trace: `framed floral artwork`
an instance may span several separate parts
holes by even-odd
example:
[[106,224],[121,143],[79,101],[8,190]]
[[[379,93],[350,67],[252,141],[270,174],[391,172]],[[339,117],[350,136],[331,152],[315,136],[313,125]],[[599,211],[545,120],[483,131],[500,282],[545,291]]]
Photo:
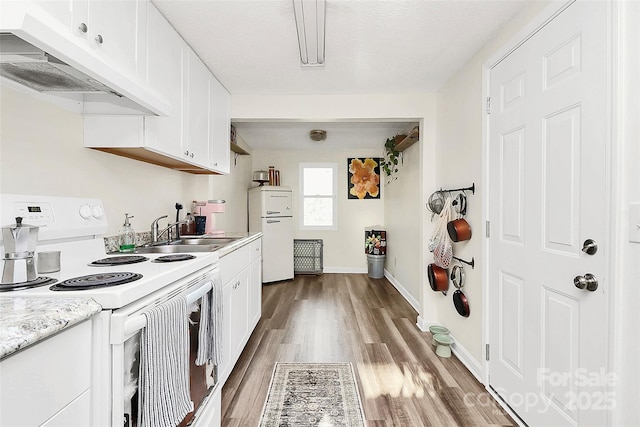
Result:
[[380,158],[348,158],[348,199],[380,199]]

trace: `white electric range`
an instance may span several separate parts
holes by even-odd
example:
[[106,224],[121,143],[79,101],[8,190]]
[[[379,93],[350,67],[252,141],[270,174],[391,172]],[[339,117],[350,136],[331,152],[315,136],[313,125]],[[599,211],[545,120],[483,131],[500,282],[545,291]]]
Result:
[[[91,425],[123,426],[123,419],[127,420],[124,425],[132,427],[136,425],[137,397],[129,393],[131,377],[135,377],[138,357],[137,349],[140,333],[147,323],[142,313],[150,307],[183,296],[189,306],[197,304],[202,297],[212,290],[216,281],[220,281],[219,258],[216,252],[202,252],[174,255],[152,254],[106,254],[103,236],[107,229],[107,219],[100,199],[0,194],[0,226],[14,224],[17,216],[23,217],[23,224],[39,226],[36,253],[46,251],[61,251],[60,272],[39,274],[38,279],[49,278],[53,282],[29,288],[20,285],[18,290],[1,289],[0,296],[61,298],[78,297],[90,297],[102,306],[103,311],[92,319],[92,352],[95,359],[92,363]],[[219,399],[213,404],[212,393],[217,383],[217,368],[210,364],[200,367],[190,363],[190,372],[194,410],[186,416],[183,422],[193,426],[209,426],[219,408]],[[112,265],[91,265],[97,261],[123,260],[128,261],[135,260],[140,262]],[[134,281],[102,287],[106,279],[134,279]],[[197,322],[190,321],[189,332],[192,339],[197,339]],[[86,283],[77,279],[90,276],[89,283],[101,286],[84,288]],[[57,290],[61,285],[70,286],[69,290]],[[167,258],[180,258],[180,261],[166,262]],[[197,343],[190,350],[197,349]]]

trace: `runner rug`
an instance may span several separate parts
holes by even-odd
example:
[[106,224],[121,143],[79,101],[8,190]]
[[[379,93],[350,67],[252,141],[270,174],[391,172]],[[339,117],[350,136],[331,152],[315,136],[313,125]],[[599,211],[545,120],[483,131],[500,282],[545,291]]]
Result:
[[365,426],[363,412],[352,366],[350,363],[309,364],[305,363],[276,363],[267,398],[260,423],[260,427],[287,427],[328,426],[361,427]]

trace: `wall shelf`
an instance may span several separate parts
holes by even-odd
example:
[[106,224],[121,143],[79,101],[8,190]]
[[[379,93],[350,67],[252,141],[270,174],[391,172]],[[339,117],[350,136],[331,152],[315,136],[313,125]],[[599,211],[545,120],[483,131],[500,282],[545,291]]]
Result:
[[405,138],[396,145],[396,149],[400,152],[404,151],[419,140],[419,127],[417,126],[413,128],[413,129],[406,138]]
[[249,155],[249,152],[248,152],[238,145],[239,144],[230,143],[230,147],[231,151],[232,151],[238,155]]
[[234,166],[237,166],[237,159],[239,155],[247,155],[251,154],[237,144],[232,142],[230,142],[230,148],[231,150],[234,154]]

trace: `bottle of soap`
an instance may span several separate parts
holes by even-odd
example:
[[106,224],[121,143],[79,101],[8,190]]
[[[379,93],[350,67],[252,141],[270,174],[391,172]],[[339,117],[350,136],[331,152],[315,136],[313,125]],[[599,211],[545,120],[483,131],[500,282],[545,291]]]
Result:
[[119,235],[119,252],[133,252],[135,249],[135,232],[131,226],[129,219],[133,218],[133,216],[129,216],[129,214],[125,212],[125,221]]

